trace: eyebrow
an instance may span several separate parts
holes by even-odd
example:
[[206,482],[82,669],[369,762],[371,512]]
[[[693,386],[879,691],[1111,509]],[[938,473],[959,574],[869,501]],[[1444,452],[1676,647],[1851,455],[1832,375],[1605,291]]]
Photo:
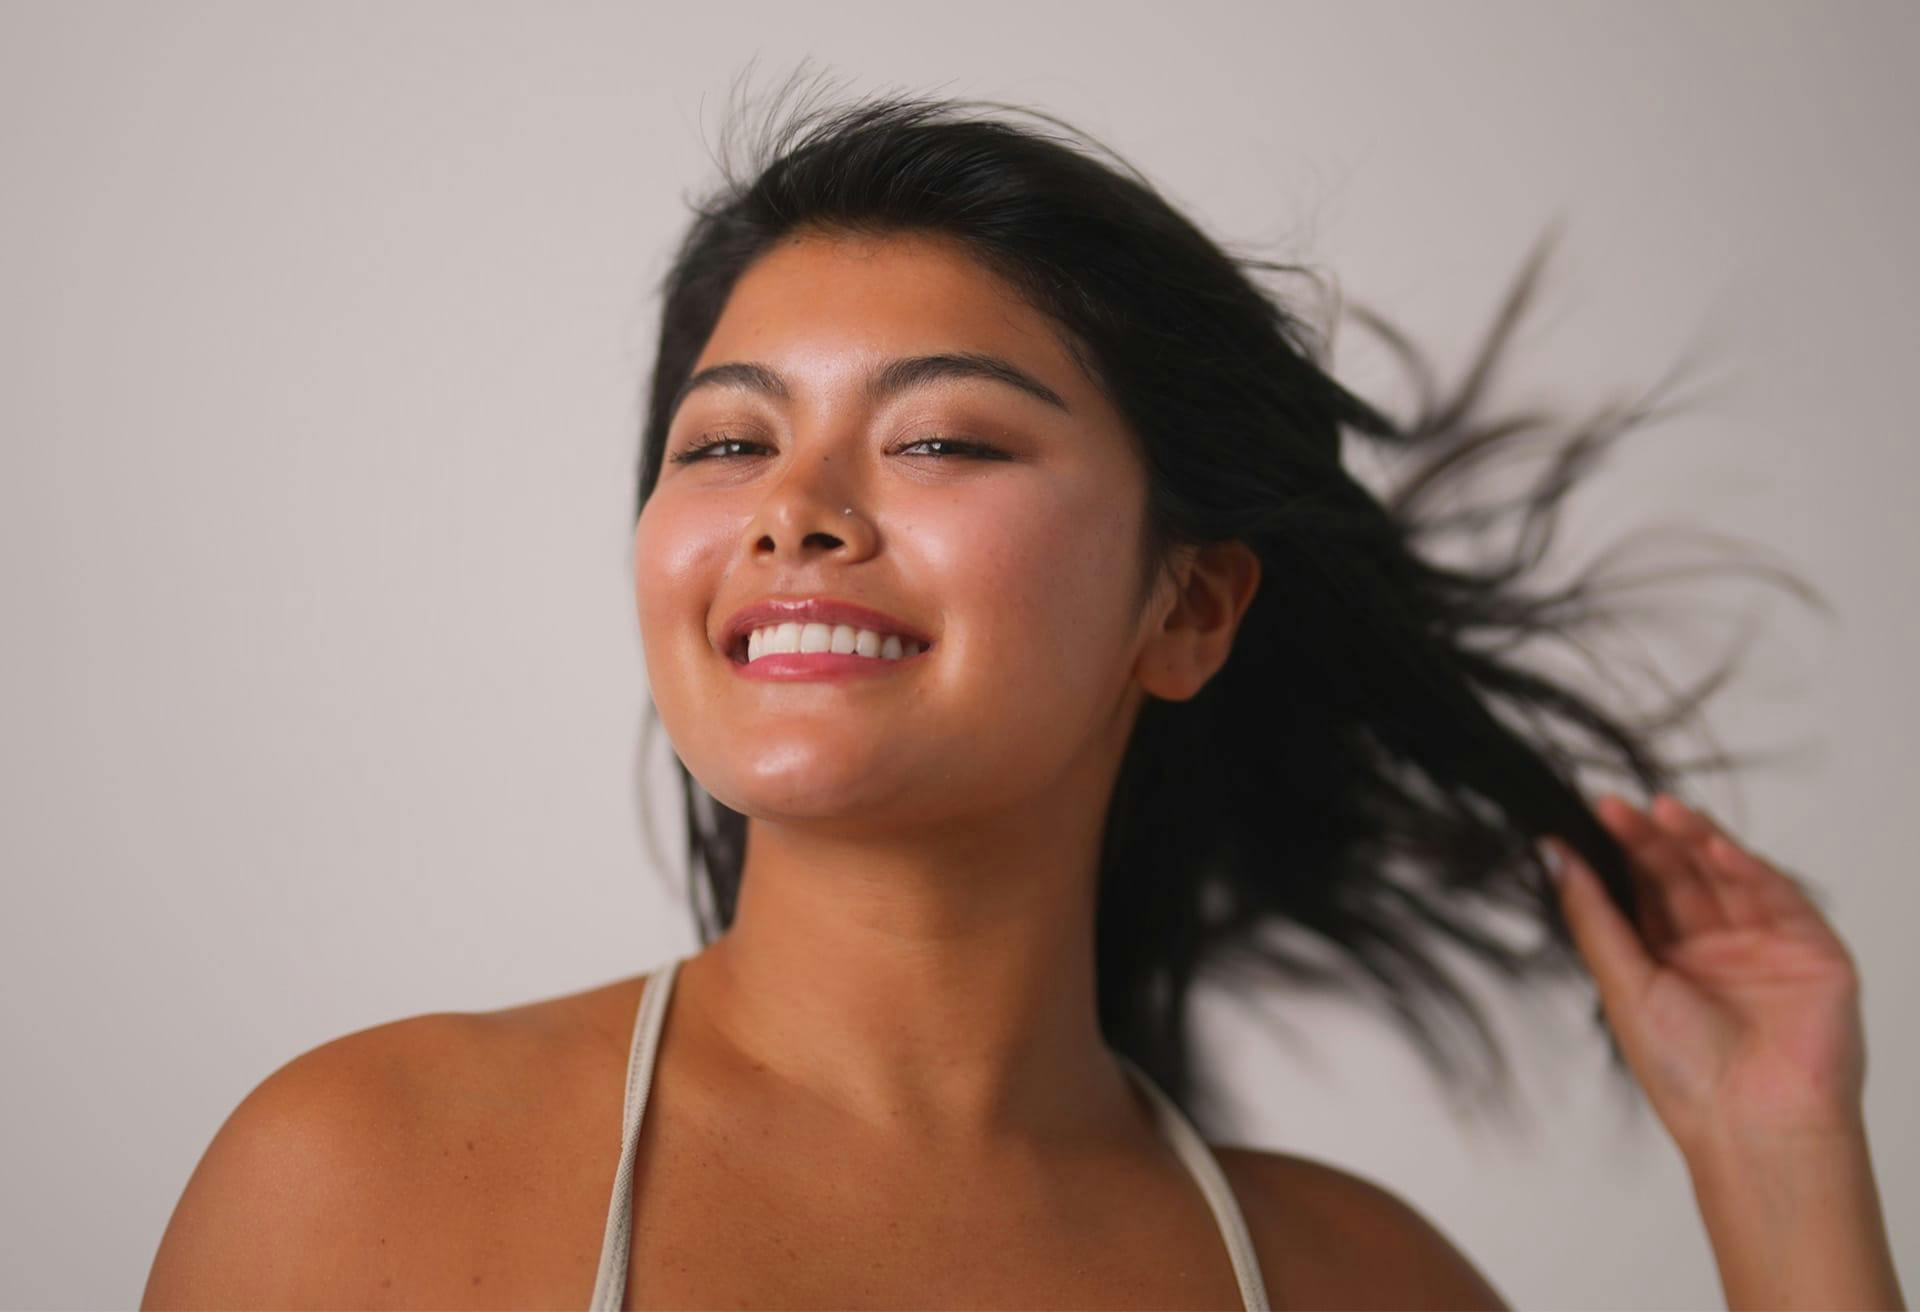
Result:
[[[1069,414],[1070,406],[1054,389],[1002,357],[982,352],[951,352],[896,358],[885,362],[868,374],[863,384],[864,398],[874,404],[907,389],[940,381],[965,379],[993,381],[1012,387]],[[791,392],[781,374],[766,365],[752,362],[728,362],[704,368],[686,379],[675,396],[668,415],[676,413],[688,395],[700,388],[724,388],[742,390],[785,400],[791,399]]]

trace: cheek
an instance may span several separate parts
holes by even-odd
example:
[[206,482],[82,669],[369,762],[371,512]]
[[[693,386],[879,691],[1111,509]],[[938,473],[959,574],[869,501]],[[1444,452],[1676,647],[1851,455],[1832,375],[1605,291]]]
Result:
[[942,525],[938,542],[945,555],[934,570],[955,591],[946,609],[965,625],[966,671],[990,674],[1014,703],[1056,706],[1111,696],[1129,668],[1134,622],[1132,611],[1138,514],[1128,489],[1082,475],[1037,486],[1033,496],[986,500],[955,509],[953,522]]
[[674,503],[670,495],[656,494],[644,507],[635,527],[633,565],[636,606],[646,660],[651,669],[693,640],[704,646],[707,605],[716,584],[714,577],[727,537],[710,512],[700,515]]

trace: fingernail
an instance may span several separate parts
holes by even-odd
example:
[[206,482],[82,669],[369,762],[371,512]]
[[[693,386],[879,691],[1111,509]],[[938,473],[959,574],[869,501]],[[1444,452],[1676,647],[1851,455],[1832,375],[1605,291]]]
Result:
[[1555,845],[1547,840],[1539,840],[1537,847],[1550,878],[1557,884],[1563,880],[1565,869],[1564,857]]

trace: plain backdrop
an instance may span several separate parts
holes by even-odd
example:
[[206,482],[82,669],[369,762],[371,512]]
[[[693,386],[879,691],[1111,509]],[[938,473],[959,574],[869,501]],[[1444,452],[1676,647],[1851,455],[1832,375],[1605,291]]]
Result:
[[[1322,269],[1458,369],[1536,237],[1558,216],[1566,231],[1501,393],[1581,409],[1649,384],[1696,339],[1710,339],[1727,384],[1711,408],[1630,436],[1568,511],[1567,561],[1664,520],[1756,541],[1827,594],[1835,619],[1725,581],[1637,631],[1677,684],[1723,655],[1740,614],[1759,616],[1743,674],[1707,713],[1722,746],[1790,750],[1783,763],[1694,791],[1749,845],[1822,881],[1866,979],[1869,1135],[1906,1288],[1920,1288],[1920,1052],[1914,1039],[1916,567],[1914,381],[1920,374],[1920,194],[1913,155],[1920,10],[1911,4],[1188,4],[6,4],[0,8],[0,649],[5,1097],[0,1154],[0,1304],[25,1308],[134,1306],[178,1192],[226,1114],[270,1070],[333,1036],[423,1011],[491,1009],[634,974],[694,945],[673,795],[642,796],[639,728],[646,695],[628,560],[641,391],[655,336],[656,285],[711,163],[730,88],[751,61],[762,90],[807,58],[854,94],[891,88],[1003,99],[1059,113],[1122,152],[1220,240]],[[1723,1305],[1682,1162],[1657,1122],[1618,1116],[1581,997],[1541,1010],[1495,996],[1532,1103],[1525,1133],[1490,1133],[1458,1118],[1386,1021],[1360,1004],[1201,987],[1200,1038],[1233,1109],[1213,1137],[1318,1156],[1388,1184],[1427,1214],[1522,1307],[1683,1308]],[[1352,326],[1337,337],[1335,374],[1394,409],[1412,393]]]

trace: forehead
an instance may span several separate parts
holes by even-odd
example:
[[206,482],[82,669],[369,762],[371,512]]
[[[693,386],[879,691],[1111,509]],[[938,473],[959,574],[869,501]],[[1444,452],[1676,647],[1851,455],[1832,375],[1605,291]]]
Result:
[[806,385],[829,390],[852,381],[877,360],[919,353],[979,351],[1005,356],[1036,373],[1059,392],[1090,397],[1091,385],[1061,339],[1059,327],[956,241],[933,234],[850,235],[812,232],[783,239],[740,276],[694,368],[735,360],[764,361]]

